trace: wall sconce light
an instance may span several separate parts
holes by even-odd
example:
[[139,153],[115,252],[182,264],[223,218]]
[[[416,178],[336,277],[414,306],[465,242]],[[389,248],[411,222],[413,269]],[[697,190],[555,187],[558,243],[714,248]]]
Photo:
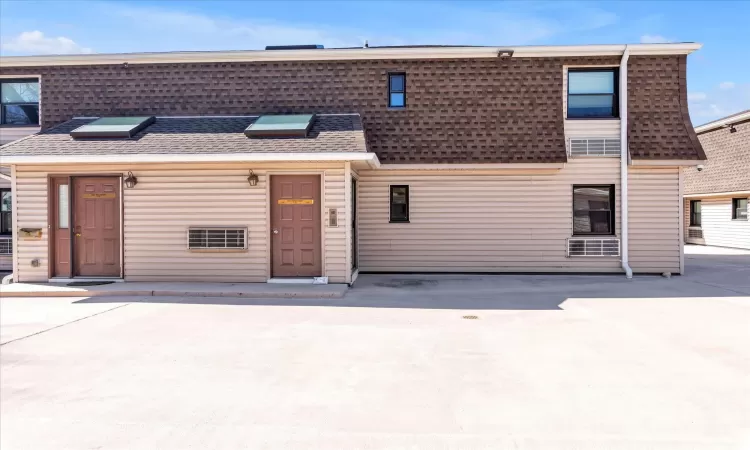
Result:
[[736,127],[735,129],[734,125],[731,125],[730,128],[730,133],[734,133],[737,132]]
[[247,178],[247,180],[250,186],[256,186],[258,182],[258,177],[251,169]]
[[129,171],[127,177],[124,181],[127,188],[131,188],[135,187],[137,183],[137,179],[133,174],[133,173]]

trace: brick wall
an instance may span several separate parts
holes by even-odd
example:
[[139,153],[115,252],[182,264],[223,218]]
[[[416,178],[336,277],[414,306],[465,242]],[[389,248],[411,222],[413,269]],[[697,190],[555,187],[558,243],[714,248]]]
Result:
[[698,137],[707,154],[708,158],[703,171],[699,172],[694,168],[685,168],[684,194],[699,194],[725,192],[750,191],[750,120],[734,125],[736,132],[731,133],[729,128],[719,128],[702,133]]
[[[42,125],[45,129],[77,116],[150,115],[239,115],[273,113],[361,113],[370,147],[384,163],[566,162],[562,107],[563,65],[598,64],[619,64],[619,57],[580,57],[576,58],[521,58],[426,60],[398,60],[247,63],[151,64],[14,68],[2,68],[0,74],[42,74]],[[640,88],[630,96],[631,146],[635,158],[666,158],[689,157],[698,153],[690,143],[689,122],[680,99],[685,93],[684,77],[679,75],[683,57],[631,57],[634,70],[630,85]],[[407,109],[390,111],[387,106],[387,74],[392,71],[407,72]]]

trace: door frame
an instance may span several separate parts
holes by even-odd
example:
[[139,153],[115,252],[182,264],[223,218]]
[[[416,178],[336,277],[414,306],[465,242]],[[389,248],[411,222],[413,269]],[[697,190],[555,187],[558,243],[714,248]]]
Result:
[[273,253],[271,231],[272,226],[271,207],[271,177],[277,175],[318,175],[320,178],[320,213],[321,221],[320,225],[321,243],[321,270],[322,276],[327,276],[326,259],[326,234],[325,230],[326,220],[325,207],[326,209],[325,182],[325,170],[268,170],[264,173],[265,178],[266,216],[266,227],[265,227],[267,251],[266,281],[273,279]]
[[[87,279],[92,277],[83,277],[75,275],[75,255],[74,251],[75,243],[73,236],[73,213],[75,206],[74,178],[90,177],[109,177],[118,179],[120,218],[119,222],[120,231],[119,235],[120,271],[119,277],[93,277],[104,279],[124,279],[125,275],[124,258],[124,189],[122,173],[47,173],[48,212],[47,216],[48,244],[48,279],[53,280],[83,278]],[[68,278],[54,275],[55,259],[54,243],[55,233],[54,225],[56,218],[57,206],[57,197],[54,191],[54,182],[55,178],[68,178],[68,188],[69,226],[68,231],[70,239],[70,262],[71,272]]]

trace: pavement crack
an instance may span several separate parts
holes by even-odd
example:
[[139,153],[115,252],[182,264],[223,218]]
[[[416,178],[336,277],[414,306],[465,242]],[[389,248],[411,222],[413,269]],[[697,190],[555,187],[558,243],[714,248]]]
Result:
[[60,328],[71,324],[115,310],[130,305],[128,304],[122,304],[109,309],[85,316],[62,324],[24,336],[19,337],[0,344],[1,347],[10,343],[22,340]]

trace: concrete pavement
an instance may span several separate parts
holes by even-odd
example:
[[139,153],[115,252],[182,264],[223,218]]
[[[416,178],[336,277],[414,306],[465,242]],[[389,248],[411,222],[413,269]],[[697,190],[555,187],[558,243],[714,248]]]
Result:
[[0,449],[204,449],[209,448],[298,449],[750,449],[750,257],[708,260],[698,254],[684,277],[638,277],[631,282],[615,276],[444,277],[364,276],[344,299],[111,298],[73,299],[1,299],[0,306],[4,346],[0,347]]

